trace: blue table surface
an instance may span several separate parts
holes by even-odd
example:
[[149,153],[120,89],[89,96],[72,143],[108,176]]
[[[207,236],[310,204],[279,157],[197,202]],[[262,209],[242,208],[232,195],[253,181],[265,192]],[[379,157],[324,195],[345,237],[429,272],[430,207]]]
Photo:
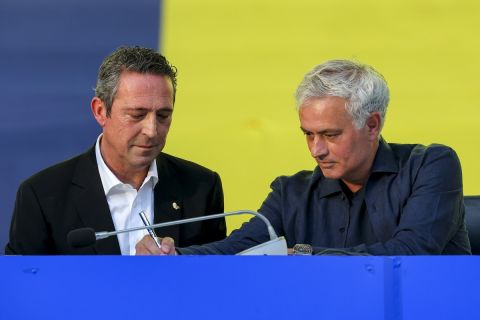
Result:
[[387,257],[297,256],[282,257],[270,256],[190,256],[168,257],[76,256],[0,256],[0,319],[48,319],[125,318],[157,317],[173,319],[402,319],[473,319],[480,315],[476,307],[480,299],[475,289],[479,283],[476,270],[480,270],[480,258],[475,256]]

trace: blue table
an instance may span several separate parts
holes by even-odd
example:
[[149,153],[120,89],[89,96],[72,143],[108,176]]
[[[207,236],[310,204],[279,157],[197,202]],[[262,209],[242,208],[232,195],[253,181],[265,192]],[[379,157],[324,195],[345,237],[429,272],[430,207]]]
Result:
[[249,319],[480,319],[478,308],[480,297],[476,292],[480,257],[366,257],[312,256],[269,257],[208,256],[148,257],[96,256],[1,256],[0,261],[0,319],[143,319]]

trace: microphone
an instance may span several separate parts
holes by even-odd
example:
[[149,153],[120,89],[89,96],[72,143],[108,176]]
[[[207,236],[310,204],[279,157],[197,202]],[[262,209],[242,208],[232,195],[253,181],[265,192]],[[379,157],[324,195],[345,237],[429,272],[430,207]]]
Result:
[[141,230],[148,229],[153,229],[175,225],[183,224],[207,220],[225,217],[228,216],[244,214],[251,214],[261,219],[266,225],[270,237],[270,241],[279,239],[268,219],[263,215],[257,212],[249,210],[240,210],[238,211],[234,211],[198,217],[172,221],[144,226],[124,229],[116,231],[108,232],[107,231],[97,232],[92,228],[88,227],[76,229],[69,232],[67,236],[68,243],[74,248],[81,248],[93,245],[98,240],[107,238],[118,234]]

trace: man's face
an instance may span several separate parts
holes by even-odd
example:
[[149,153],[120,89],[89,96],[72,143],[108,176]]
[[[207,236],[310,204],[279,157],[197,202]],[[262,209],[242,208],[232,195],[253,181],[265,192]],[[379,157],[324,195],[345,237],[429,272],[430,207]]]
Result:
[[172,119],[173,105],[173,87],[170,79],[166,76],[155,75],[124,71],[120,76],[118,89],[112,105],[110,116],[106,116],[106,110],[102,101],[96,97],[92,101],[92,109],[97,120],[103,129],[103,136],[101,142],[102,155],[107,165],[118,175],[127,177],[129,173],[147,170],[151,163],[164,147]]
[[305,134],[308,146],[311,153],[325,177],[333,179],[341,179],[348,185],[362,185],[367,178],[378,146],[378,135],[380,126],[378,114],[371,115],[363,129],[356,129],[350,115],[345,108],[346,100],[338,97],[310,98],[302,104],[299,110],[299,116],[302,130]]

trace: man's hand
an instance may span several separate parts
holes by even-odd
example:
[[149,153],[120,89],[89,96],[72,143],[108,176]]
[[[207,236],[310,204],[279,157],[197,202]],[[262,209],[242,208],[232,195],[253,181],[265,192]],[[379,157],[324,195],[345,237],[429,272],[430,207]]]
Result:
[[136,251],[136,255],[176,255],[174,240],[169,237],[161,238],[157,238],[161,244],[161,248],[158,248],[152,237],[150,235],[146,235],[135,245]]

